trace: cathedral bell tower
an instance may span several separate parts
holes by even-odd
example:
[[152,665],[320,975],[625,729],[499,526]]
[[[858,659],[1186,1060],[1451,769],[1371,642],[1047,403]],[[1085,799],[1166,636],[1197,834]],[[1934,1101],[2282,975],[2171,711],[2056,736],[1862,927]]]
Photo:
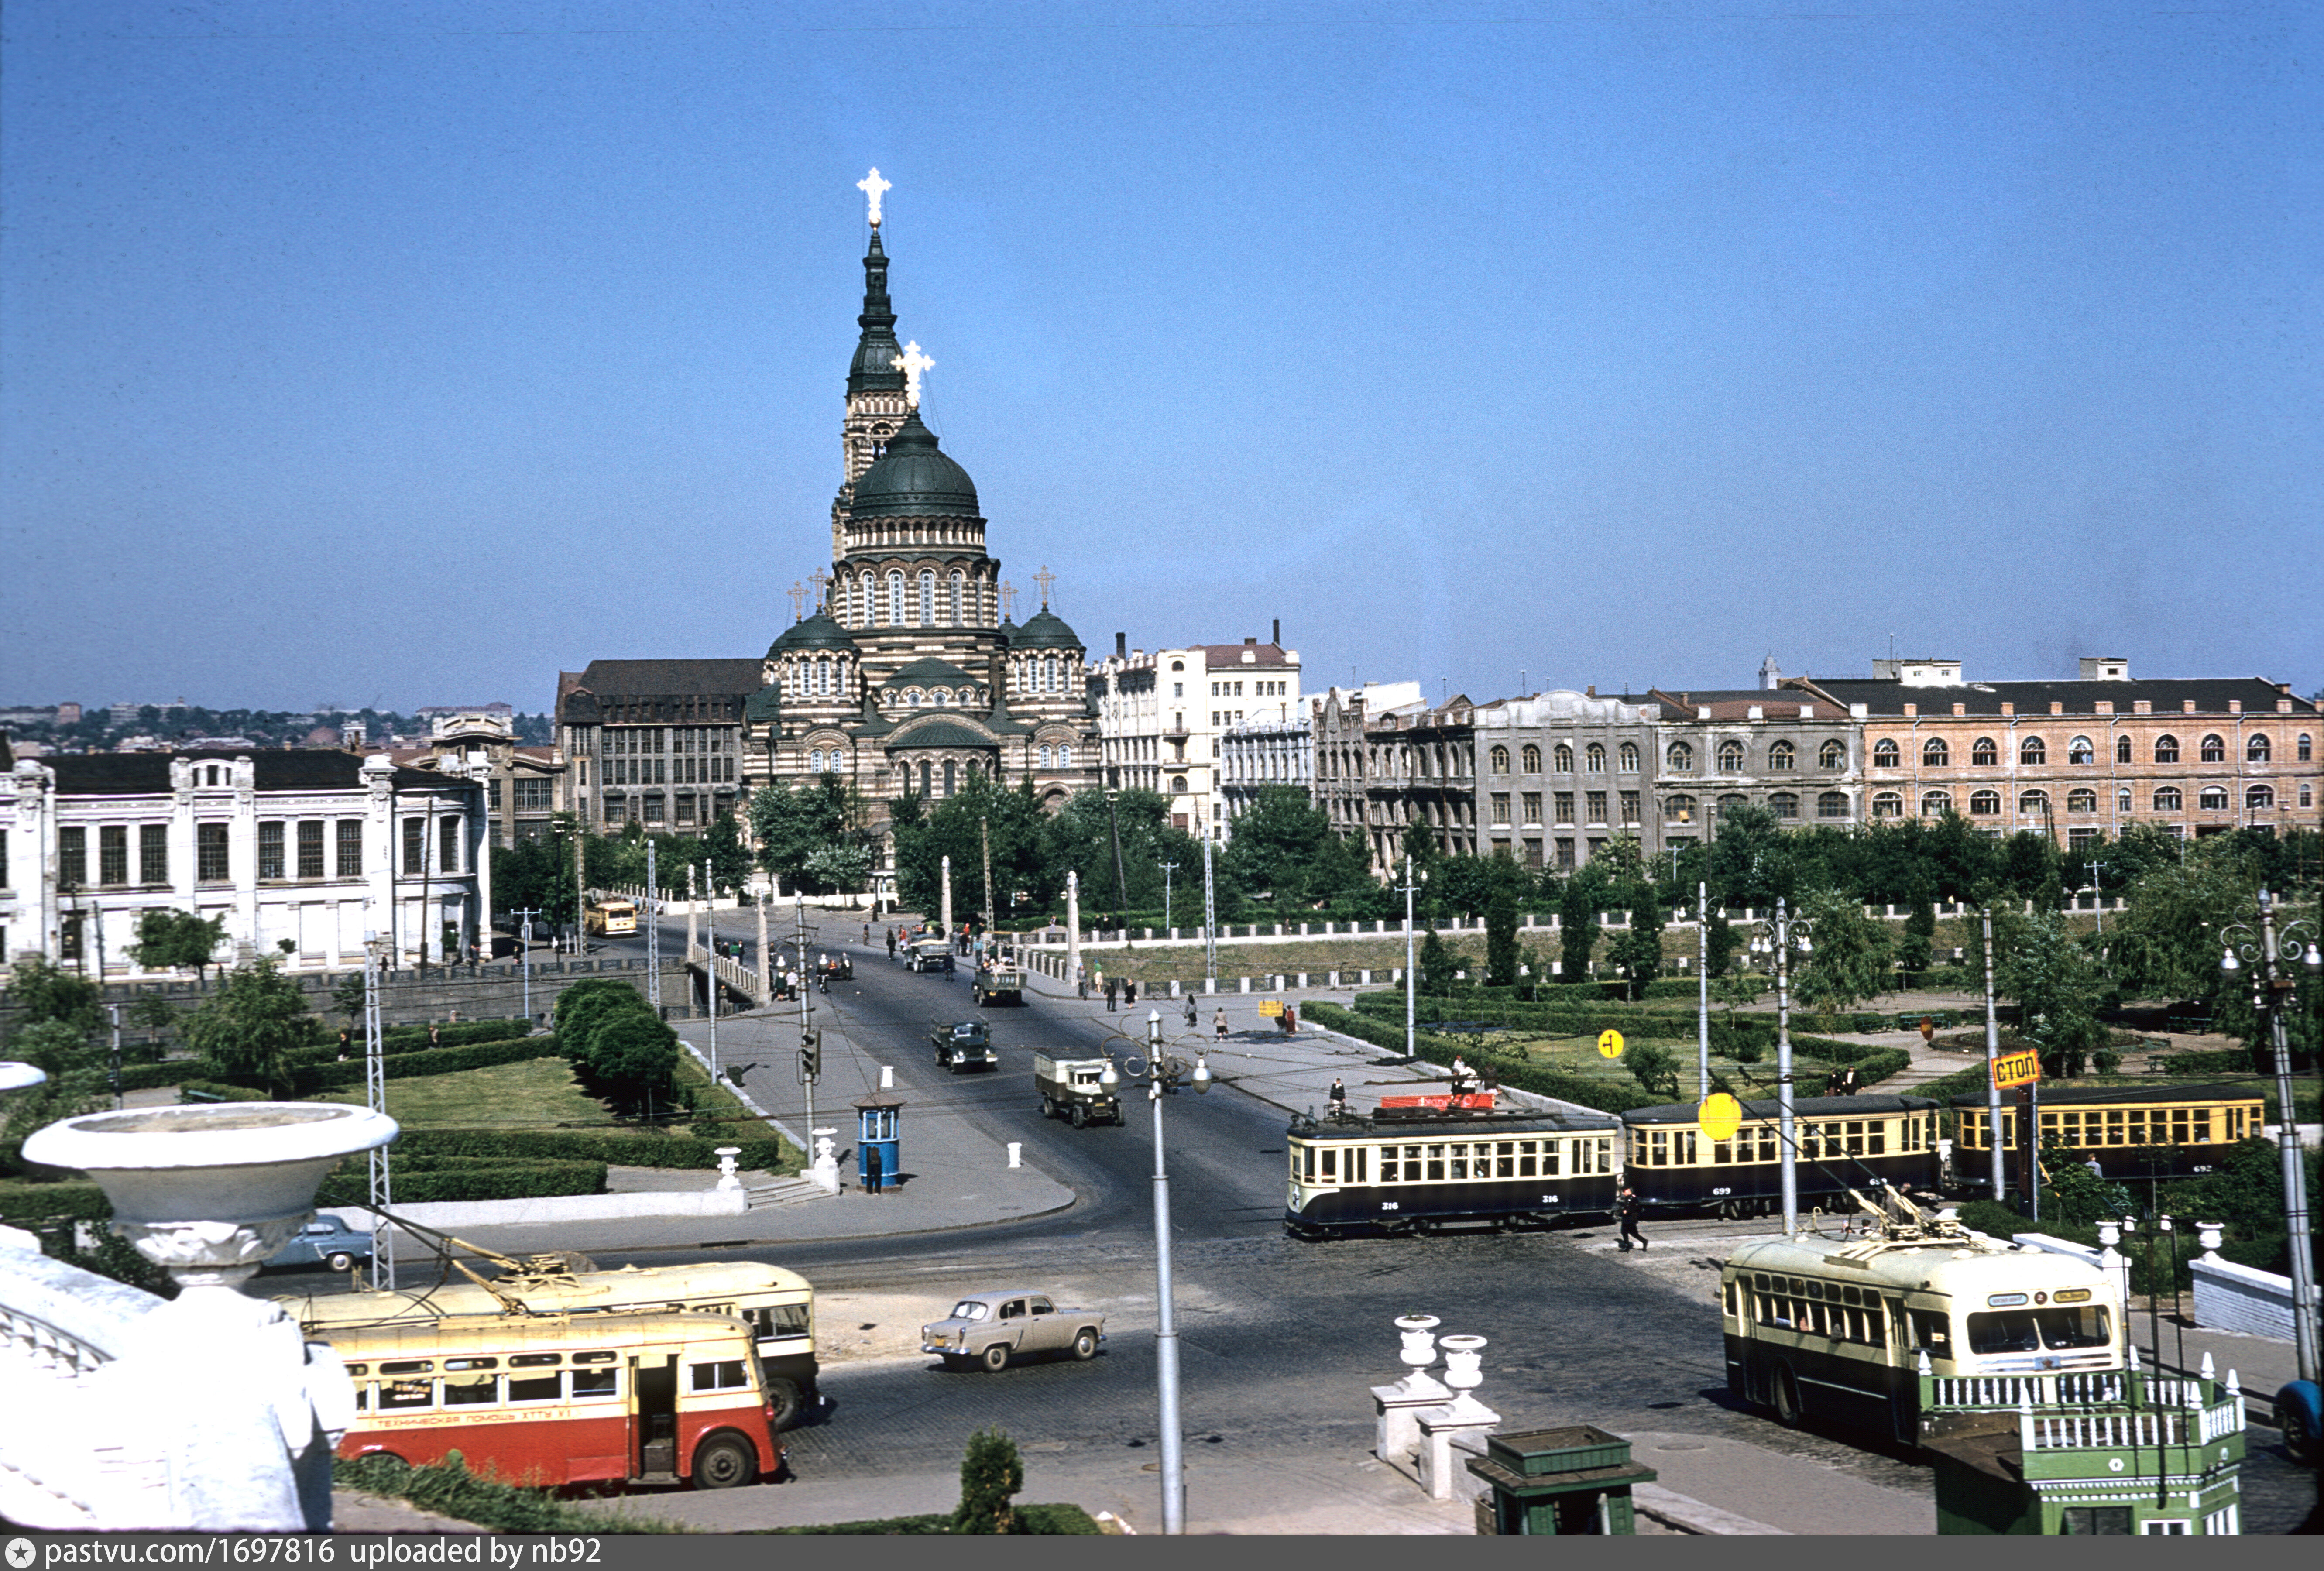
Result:
[[871,197],[870,241],[863,261],[865,279],[863,307],[858,319],[861,334],[848,377],[843,427],[844,479],[833,506],[834,559],[844,555],[843,527],[855,482],[882,453],[906,416],[907,376],[898,363],[904,353],[893,332],[896,320],[888,291],[889,262],[881,243],[880,197],[889,187],[875,170],[860,187]]

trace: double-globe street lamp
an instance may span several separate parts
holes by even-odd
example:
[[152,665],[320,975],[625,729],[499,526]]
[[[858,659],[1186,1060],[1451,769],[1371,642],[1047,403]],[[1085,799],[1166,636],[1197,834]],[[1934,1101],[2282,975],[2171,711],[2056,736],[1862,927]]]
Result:
[[[1199,1050],[1191,1071],[1184,1060],[1167,1052],[1159,1010],[1148,1010],[1145,1054],[1128,1054],[1122,1066],[1130,1079],[1144,1079],[1153,1112],[1154,1199],[1157,1283],[1157,1338],[1161,1501],[1164,1535],[1183,1535],[1185,1529],[1185,1502],[1177,1337],[1175,1327],[1168,1184],[1166,1163],[1162,1097],[1183,1082],[1191,1083],[1198,1094],[1207,1092],[1213,1078]],[[1100,1084],[1113,1095],[1124,1078],[1109,1061]]]
[[2324,969],[2324,951],[2319,951],[2317,925],[2304,919],[2287,922],[2279,930],[2270,893],[2263,889],[2257,895],[2262,926],[2256,934],[2248,924],[2236,923],[2226,929],[2221,969],[2231,978],[2251,962],[2255,1013],[2268,1020],[2278,1093],[2279,1135],[2292,1292],[2292,1311],[2299,1378],[2310,1383],[2318,1379],[2317,1296],[2302,1157],[2293,1098],[2285,1014],[2299,978],[2280,971],[2297,964],[2312,982]]
[[1794,1093],[1792,1045],[1789,1030],[1789,974],[1792,955],[1812,953],[1812,920],[1789,914],[1786,900],[1779,896],[1773,918],[1750,923],[1749,953],[1766,959],[1775,978],[1777,1005],[1778,1151],[1783,1226],[1787,1236],[1799,1231],[1794,1130]]

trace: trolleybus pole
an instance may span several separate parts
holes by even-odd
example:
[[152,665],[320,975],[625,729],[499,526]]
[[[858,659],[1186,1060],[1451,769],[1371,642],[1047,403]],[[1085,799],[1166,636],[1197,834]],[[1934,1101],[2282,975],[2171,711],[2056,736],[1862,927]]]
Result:
[[1811,949],[1812,921],[1790,915],[1786,899],[1779,896],[1772,922],[1761,921],[1750,948],[1757,953],[1771,952],[1777,995],[1778,1058],[1778,1131],[1780,1189],[1784,1231],[1787,1236],[1799,1231],[1793,1054],[1789,1026],[1789,961],[1795,942],[1803,954]]
[[1707,1100],[1711,1094],[1710,1060],[1707,880],[1698,885],[1697,923],[1699,945],[1698,968],[1699,989],[1698,1039],[1700,1100]]
[[2299,960],[2312,979],[2324,969],[2324,953],[2319,953],[2316,925],[2303,919],[2287,923],[2279,935],[2271,896],[2264,889],[2258,895],[2263,931],[2255,943],[2249,928],[2240,923],[2227,930],[2221,969],[2231,974],[2242,969],[2242,959],[2263,962],[2264,973],[2255,973],[2255,1002],[2268,1014],[2278,1095],[2279,1139],[2285,1206],[2296,1357],[2300,1380],[2312,1382],[2319,1378],[2317,1295],[2304,1167],[2292,1092],[2290,1050],[2284,1015],[2295,981],[2280,974],[2277,960]]
[[1992,1196],[1999,1203],[2005,1193],[2004,1117],[2000,1092],[1996,1078],[1998,1052],[1998,1031],[1995,988],[1994,945],[1991,905],[1987,905],[1981,910],[1986,1019],[1986,1066],[1987,1070],[1987,1104]]

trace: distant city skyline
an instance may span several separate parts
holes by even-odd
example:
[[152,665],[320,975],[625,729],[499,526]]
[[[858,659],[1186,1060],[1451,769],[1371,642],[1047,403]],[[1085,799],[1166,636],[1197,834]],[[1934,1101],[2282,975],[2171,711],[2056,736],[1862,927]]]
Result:
[[2110,7],[1792,10],[1293,6],[852,8],[619,0],[574,6],[225,0],[207,7],[23,0],[5,13],[0,277],[0,482],[8,556],[0,703],[109,704],[165,686],[210,708],[306,712],[307,694],[491,694],[532,713],[588,658],[755,657],[793,620],[788,588],[827,564],[843,385],[860,302],[866,170],[879,166],[899,332],[931,356],[924,414],[976,482],[1026,615],[1037,570],[1091,651],[1261,637],[1277,617],[1313,686],[1413,678],[1426,694],[1749,686],[1770,653],[1787,675],[1862,676],[1891,651],[1961,658],[1970,681],[2071,677],[2079,656],[2124,655],[2138,676],[2248,676],[2324,687],[2311,586],[2324,565],[2313,190],[2301,168],[2316,23],[2289,5],[2135,16]]

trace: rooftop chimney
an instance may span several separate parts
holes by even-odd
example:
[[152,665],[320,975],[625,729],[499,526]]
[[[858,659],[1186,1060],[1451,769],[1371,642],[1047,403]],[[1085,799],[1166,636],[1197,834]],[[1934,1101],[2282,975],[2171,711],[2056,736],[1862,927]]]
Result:
[[1116,635],[1116,659],[1127,659],[1126,632],[1118,631]]
[[1279,648],[1281,641],[1280,628],[1280,618],[1272,619],[1271,642]]

